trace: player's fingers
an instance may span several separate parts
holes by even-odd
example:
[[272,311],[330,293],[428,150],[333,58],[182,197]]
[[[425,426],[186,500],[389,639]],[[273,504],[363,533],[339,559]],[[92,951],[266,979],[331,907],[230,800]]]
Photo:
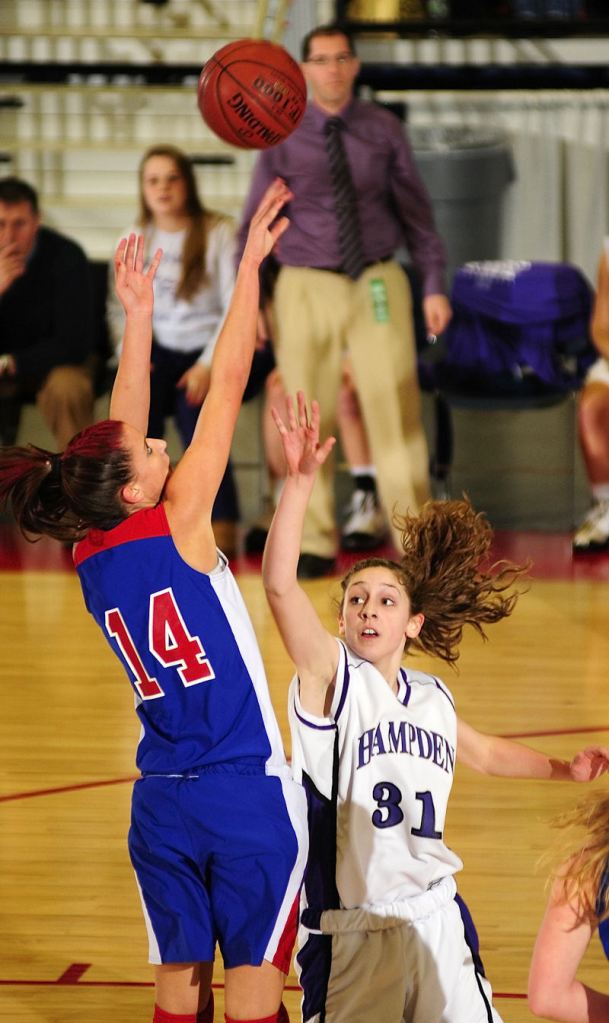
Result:
[[141,273],[143,269],[144,255],[144,250],[145,244],[143,235],[139,234],[136,238],[133,260],[133,267],[137,272]]
[[283,216],[274,224],[269,229],[274,245],[280,237],[285,233],[290,224],[289,217]]
[[274,219],[281,207],[292,195],[286,184],[280,179],[276,179],[269,187],[263,196],[252,218],[252,225],[259,223],[267,224]]
[[325,440],[324,443],[317,448],[316,455],[318,461],[320,465],[326,461],[336,442],[336,438],[332,436]]
[[297,393],[298,419],[301,425],[308,426],[308,414],[305,396],[303,391],[299,390]]
[[295,411],[294,404],[292,397],[289,394],[286,399],[287,411],[287,415],[288,425],[289,429],[295,431],[298,427],[298,422]]
[[317,437],[319,436],[320,416],[320,408],[319,403],[316,399],[312,399],[311,404],[311,427]]
[[271,405],[271,415],[276,426],[280,434],[286,434],[287,432],[285,425],[279,413],[275,407]]
[[591,758],[597,757],[601,758],[605,758],[609,759],[609,749],[605,747],[597,746],[587,747],[582,751],[582,754]]
[[155,275],[163,255],[163,248],[158,248],[155,253],[148,268],[146,275],[149,278],[154,278]]
[[135,250],[137,242],[137,236],[133,233],[129,235],[125,255],[125,263],[128,268],[131,268],[133,262]]
[[268,206],[278,202],[285,201],[285,196],[293,194],[284,179],[277,176],[268,188],[263,198],[262,202],[264,206]]
[[284,182],[278,181],[271,188],[263,200],[261,212],[264,217],[275,216],[277,212],[293,194],[285,184]]
[[125,256],[126,251],[128,242],[127,238],[122,238],[118,244],[117,248],[115,252],[114,261],[115,269],[117,269],[120,265],[124,264]]

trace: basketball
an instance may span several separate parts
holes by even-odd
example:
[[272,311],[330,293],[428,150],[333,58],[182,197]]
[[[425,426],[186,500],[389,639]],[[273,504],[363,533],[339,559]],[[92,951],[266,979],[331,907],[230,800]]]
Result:
[[242,39],[231,43],[221,48],[205,63],[199,79],[197,98],[200,111],[205,122],[218,137],[234,146],[246,149],[266,149],[279,143],[289,136],[301,120],[306,106],[306,85],[299,65],[282,46],[263,40]]

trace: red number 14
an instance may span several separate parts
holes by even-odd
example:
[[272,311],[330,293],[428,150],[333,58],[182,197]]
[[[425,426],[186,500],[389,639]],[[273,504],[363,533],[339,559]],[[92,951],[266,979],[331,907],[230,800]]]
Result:
[[[175,666],[184,686],[194,685],[215,678],[213,670],[198,637],[190,635],[175,600],[172,590],[168,589],[150,595],[149,622],[149,648],[159,662],[166,667]],[[133,681],[142,699],[153,699],[165,695],[156,678],[149,675],[139,654],[120,610],[115,608],[106,612],[105,621],[107,631],[117,642],[134,675]]]

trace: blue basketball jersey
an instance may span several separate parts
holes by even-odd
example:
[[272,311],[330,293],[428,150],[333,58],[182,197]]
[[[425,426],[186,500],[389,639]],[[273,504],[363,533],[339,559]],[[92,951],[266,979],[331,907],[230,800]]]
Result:
[[76,546],[74,556],[86,604],[125,669],[135,693],[136,708],[142,727],[136,762],[142,773],[176,774],[222,762],[238,761],[262,766],[269,774],[286,763],[257,641],[242,597],[223,555],[216,570],[208,575],[195,570],[182,559],[173,541],[163,504],[136,513],[110,531],[92,531]]

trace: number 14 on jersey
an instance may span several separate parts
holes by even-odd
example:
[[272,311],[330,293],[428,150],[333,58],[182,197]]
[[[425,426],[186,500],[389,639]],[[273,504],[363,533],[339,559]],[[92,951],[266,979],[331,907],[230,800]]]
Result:
[[[183,685],[187,687],[211,680],[215,675],[199,638],[189,633],[171,588],[151,594],[149,608],[149,649],[162,666],[176,668]],[[105,613],[105,627],[109,635],[116,640],[124,659],[133,673],[132,681],[141,698],[145,700],[162,697],[164,693],[156,678],[149,674],[137,649],[124,618],[119,608],[113,608]]]

